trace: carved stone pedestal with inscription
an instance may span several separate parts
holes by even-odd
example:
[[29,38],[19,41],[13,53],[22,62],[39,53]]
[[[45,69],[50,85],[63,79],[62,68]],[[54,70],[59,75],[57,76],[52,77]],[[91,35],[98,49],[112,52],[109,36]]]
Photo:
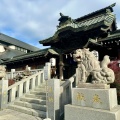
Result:
[[60,106],[60,80],[58,79],[52,79],[48,80],[48,94],[47,103],[48,111],[47,109],[48,115],[47,117],[51,119],[52,120],[59,120],[60,116],[60,110],[59,112]]
[[5,80],[1,79],[0,82],[0,109],[3,109],[7,107],[6,104],[7,106],[8,97],[7,93],[8,85],[8,80]]
[[66,105],[65,108],[65,120],[120,120],[120,106],[118,106],[117,101],[116,89],[115,88],[101,89],[82,88],[81,88],[73,88],[72,91],[72,104],[70,105]]
[[110,88],[110,85],[106,84],[99,84],[85,83],[79,83],[77,86],[77,88],[86,88],[99,89],[106,89]]
[[45,120],[52,120],[49,118],[44,118],[46,119],[42,119]]

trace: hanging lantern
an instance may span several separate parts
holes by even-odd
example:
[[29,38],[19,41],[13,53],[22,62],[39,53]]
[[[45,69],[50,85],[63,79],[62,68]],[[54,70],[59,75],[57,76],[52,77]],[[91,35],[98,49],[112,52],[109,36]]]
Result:
[[72,54],[70,52],[70,57],[72,57]]
[[118,65],[120,68],[120,60],[118,60]]
[[68,57],[66,53],[66,55],[66,60]]
[[50,60],[51,66],[56,66],[56,59],[55,58],[51,58]]

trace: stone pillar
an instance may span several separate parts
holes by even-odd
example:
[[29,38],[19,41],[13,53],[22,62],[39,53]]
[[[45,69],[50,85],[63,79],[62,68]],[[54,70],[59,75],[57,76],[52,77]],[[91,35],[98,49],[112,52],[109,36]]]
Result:
[[48,62],[45,64],[44,71],[44,79],[46,80],[50,80],[51,78],[51,64],[52,63]]
[[31,67],[28,67],[29,72],[31,69]]
[[47,104],[47,108],[48,116],[46,116],[52,120],[59,120],[60,118],[60,80],[58,79],[50,79],[52,80],[48,80],[48,93]]
[[15,69],[11,69],[11,79],[15,78],[14,77],[14,75],[13,75],[15,71]]
[[60,57],[59,68],[59,79],[62,80],[64,79],[63,74],[63,69],[64,65],[63,60],[63,55],[61,53]]
[[0,82],[0,109],[3,109],[7,107],[8,98],[8,94],[6,93],[8,93],[7,88],[8,90],[8,80],[1,79]]

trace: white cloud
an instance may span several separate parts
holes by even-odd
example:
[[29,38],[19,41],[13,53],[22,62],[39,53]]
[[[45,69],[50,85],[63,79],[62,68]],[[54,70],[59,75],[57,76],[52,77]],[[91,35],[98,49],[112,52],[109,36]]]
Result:
[[[38,42],[40,40],[45,39],[52,36],[56,30],[56,26],[58,25],[59,14],[60,12],[73,18],[77,18],[87,14],[94,11],[98,10],[107,6],[115,2],[114,0],[102,0],[98,1],[78,0],[48,0],[50,1],[44,0],[1,0],[0,3],[0,17],[0,32],[4,33],[10,36],[12,36],[16,38],[31,44],[42,47],[40,46]],[[117,2],[116,7],[114,8],[117,18],[117,20],[119,28],[120,28],[120,19],[119,15],[120,11],[118,8],[120,7],[120,2],[119,0],[115,1]]]

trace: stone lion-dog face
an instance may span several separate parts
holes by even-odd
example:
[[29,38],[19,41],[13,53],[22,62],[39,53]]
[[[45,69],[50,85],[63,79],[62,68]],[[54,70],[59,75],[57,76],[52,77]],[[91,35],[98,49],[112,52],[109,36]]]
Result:
[[89,48],[85,48],[83,49],[79,49],[75,50],[73,55],[74,61],[79,62],[84,60],[82,59],[84,59],[86,54],[89,53],[90,53],[89,50]]
[[83,55],[83,51],[80,49],[76,49],[78,50],[75,50],[73,55],[74,61],[79,62],[82,60]]

